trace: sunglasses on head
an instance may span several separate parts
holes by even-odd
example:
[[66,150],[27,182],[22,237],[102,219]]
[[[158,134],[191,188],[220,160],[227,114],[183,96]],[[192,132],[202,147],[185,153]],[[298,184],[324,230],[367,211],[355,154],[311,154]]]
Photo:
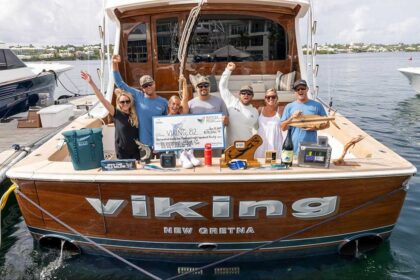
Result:
[[277,96],[273,96],[275,95],[271,96],[265,96],[265,99],[269,100],[272,99],[274,100],[277,99]]
[[122,100],[118,102],[121,104],[129,104],[132,102],[129,100]]
[[308,88],[304,87],[301,87],[297,88],[294,90],[298,92],[299,91],[305,90]]
[[154,84],[152,83],[147,83],[143,85],[142,84],[142,88],[147,88],[152,86]]
[[240,94],[242,95],[253,96],[254,94],[252,92],[248,91],[241,91]]
[[203,83],[196,86],[201,89],[202,88],[208,88],[209,86],[209,84],[207,83]]

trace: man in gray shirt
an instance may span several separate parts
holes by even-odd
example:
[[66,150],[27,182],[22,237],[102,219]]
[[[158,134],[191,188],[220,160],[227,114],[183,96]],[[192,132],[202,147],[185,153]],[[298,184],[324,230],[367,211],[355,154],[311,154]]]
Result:
[[[223,122],[226,127],[228,124],[228,111],[224,101],[220,98],[216,96],[210,95],[210,82],[208,78],[204,76],[200,76],[197,82],[196,89],[199,95],[188,102],[189,109],[191,114],[199,114],[218,113],[222,113],[223,117]],[[213,150],[213,157],[221,157],[221,150]],[[195,155],[199,157],[203,157],[203,151],[195,151]]]

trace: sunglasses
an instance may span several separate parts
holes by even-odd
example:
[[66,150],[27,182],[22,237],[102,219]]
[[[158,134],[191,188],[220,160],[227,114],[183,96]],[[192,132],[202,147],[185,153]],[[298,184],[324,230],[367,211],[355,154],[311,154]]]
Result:
[[269,100],[272,99],[274,100],[277,99],[277,96],[265,96],[265,99]]
[[241,91],[240,94],[241,95],[253,96],[254,94],[252,92],[246,91]]
[[154,84],[152,83],[147,83],[143,85],[142,84],[142,88],[147,88],[152,86]]
[[122,100],[118,102],[121,104],[129,104],[132,102],[129,100]]
[[301,88],[296,88],[295,90],[296,92],[305,90],[308,88],[304,87],[299,87]]
[[200,84],[196,86],[201,89],[204,88],[208,88],[209,86],[209,84],[207,83],[202,83],[204,84]]

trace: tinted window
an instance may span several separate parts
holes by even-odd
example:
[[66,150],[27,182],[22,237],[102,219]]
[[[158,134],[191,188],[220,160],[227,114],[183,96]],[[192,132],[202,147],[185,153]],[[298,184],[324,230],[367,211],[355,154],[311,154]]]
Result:
[[7,69],[6,61],[5,59],[4,50],[0,50],[0,70],[2,70]]
[[254,61],[277,60],[282,60],[286,59],[287,47],[287,40],[284,28],[280,25],[270,20],[257,17],[241,15],[202,15],[196,25],[194,32],[191,36],[188,52],[188,62],[231,61]]
[[158,54],[158,63],[175,63],[179,60],[177,59],[178,45],[178,18],[170,18],[168,19],[161,19],[156,21],[156,26]]
[[[7,69],[13,69],[25,67],[27,66],[11,51],[12,50],[7,49],[5,49],[4,52],[4,54],[7,66]],[[1,63],[0,61],[0,65],[1,67]]]
[[147,24],[141,23],[134,28],[130,33],[128,37],[127,50],[128,58],[128,62],[141,63],[147,62],[148,58],[147,49]]

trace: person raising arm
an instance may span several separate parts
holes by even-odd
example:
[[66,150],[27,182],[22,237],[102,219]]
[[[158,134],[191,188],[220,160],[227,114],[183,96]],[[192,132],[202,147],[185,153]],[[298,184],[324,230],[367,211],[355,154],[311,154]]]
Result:
[[135,159],[139,160],[140,158],[139,150],[135,141],[138,137],[138,118],[134,106],[133,98],[131,94],[120,89],[115,89],[117,108],[115,108],[101,93],[89,74],[85,71],[81,71],[81,78],[89,84],[96,96],[113,118],[115,129],[115,148],[117,159]]

